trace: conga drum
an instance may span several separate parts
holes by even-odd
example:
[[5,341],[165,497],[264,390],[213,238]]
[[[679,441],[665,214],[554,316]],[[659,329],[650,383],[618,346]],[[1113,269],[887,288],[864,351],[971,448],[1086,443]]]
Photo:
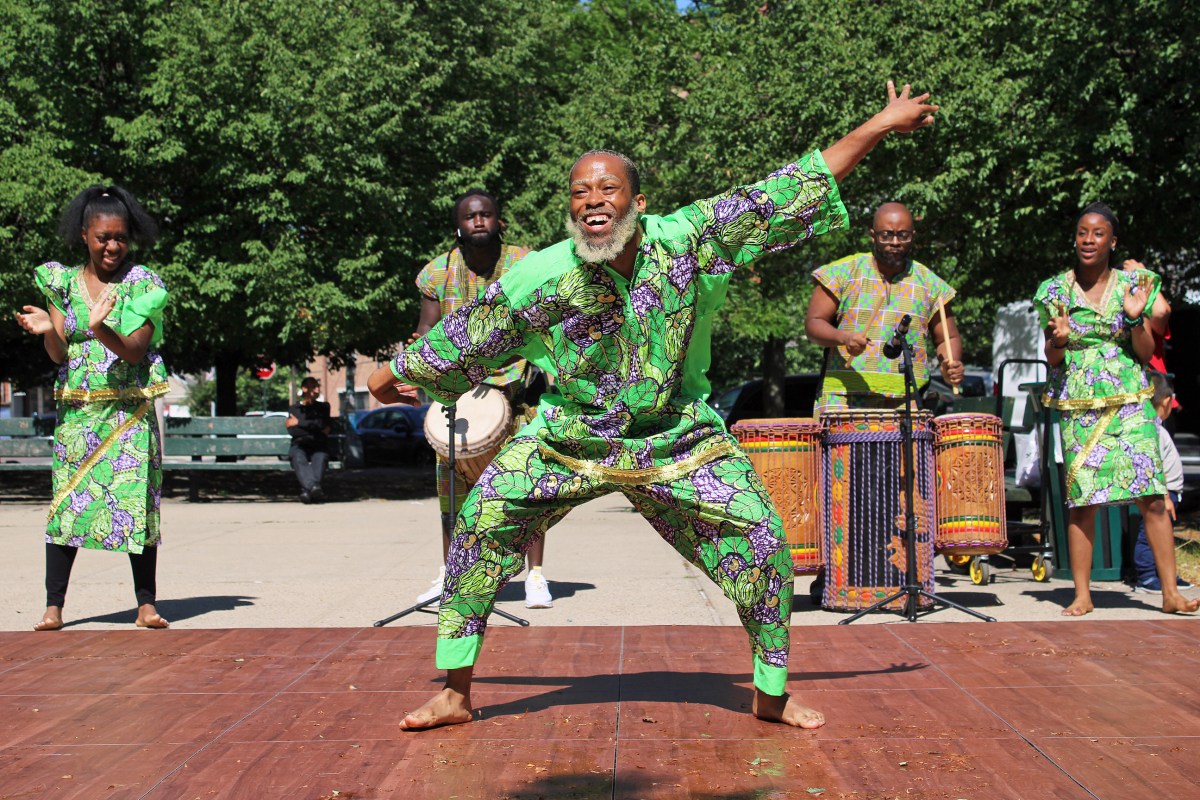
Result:
[[[487,384],[479,384],[457,400],[454,434],[455,461],[458,472],[468,483],[474,484],[512,433],[512,409],[507,397],[502,390]],[[449,459],[450,432],[443,405],[435,402],[428,410],[425,419],[426,438],[435,451],[444,458]]]
[[811,574],[817,572],[822,562],[820,544],[821,533],[820,514],[821,469],[820,448],[821,426],[812,419],[798,418],[741,420],[730,429],[762,480],[782,520],[796,574]]
[[950,414],[933,419],[937,519],[934,543],[936,552],[951,555],[986,555],[1002,552],[1008,544],[1004,499],[1005,491],[1003,467],[1002,422],[999,417],[983,414]]
[[[900,411],[837,409],[823,412],[824,540],[827,576],[821,605],[829,610],[854,611],[865,609],[899,591],[907,582],[907,546],[905,530],[905,495]],[[917,582],[928,592],[933,593],[933,546],[934,506],[932,436],[929,411],[912,412],[915,480]],[[902,595],[883,608],[904,611],[909,599]],[[917,607],[930,608],[934,601],[920,595]]]

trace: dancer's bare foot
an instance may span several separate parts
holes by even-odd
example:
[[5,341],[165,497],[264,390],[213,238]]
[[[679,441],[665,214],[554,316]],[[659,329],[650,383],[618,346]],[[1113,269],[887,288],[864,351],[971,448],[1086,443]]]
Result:
[[788,694],[777,696],[769,695],[756,688],[752,704],[752,713],[759,719],[770,722],[779,722],[796,727],[808,729],[817,729],[825,724],[823,713],[802,705]]
[[61,611],[61,607],[48,606],[41,621],[33,626],[34,631],[49,631],[58,630],[63,627],[63,621]]
[[408,713],[399,724],[400,729],[410,731],[422,730],[449,725],[466,723],[472,721],[473,717],[469,696],[449,688],[445,688],[415,711]]
[[169,627],[169,622],[160,616],[157,612],[154,604],[144,604],[138,607],[138,616],[136,622],[137,627],[156,629],[164,629]]
[[1163,600],[1162,611],[1165,613],[1192,613],[1200,609],[1200,599],[1189,599],[1176,590],[1175,592],[1169,595],[1166,591],[1163,594]]
[[1062,610],[1061,615],[1072,617],[1080,617],[1092,612],[1095,609],[1090,597],[1081,598],[1077,597],[1070,605]]

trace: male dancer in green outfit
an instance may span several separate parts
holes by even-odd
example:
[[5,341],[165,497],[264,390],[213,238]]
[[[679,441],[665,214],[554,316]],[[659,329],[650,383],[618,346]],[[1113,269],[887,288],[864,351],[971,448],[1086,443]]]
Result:
[[570,173],[568,226],[573,238],[526,257],[520,268],[491,286],[482,299],[451,314],[369,379],[370,391],[384,403],[415,402],[416,384],[449,403],[480,381],[515,351],[549,366],[558,377],[559,395],[544,396],[537,416],[502,449],[468,495],[456,523],[439,614],[436,666],[448,670],[446,687],[400,723],[405,731],[471,721],[471,676],[496,593],[522,566],[524,549],[572,508],[602,494],[620,490],[674,548],[708,574],[735,603],[751,642],[755,691],[751,712],[762,719],[807,728],[823,726],[825,717],[786,694],[792,588],[791,561],[780,519],[752,466],[707,403],[710,326],[736,267],[847,223],[836,184],[889,132],[915,130],[931,123],[937,108],[888,82],[889,103],[883,110],[823,152],[815,152],[754,184],[694,203],[667,217],[647,216],[636,165],[613,151],[591,151],[578,160]]

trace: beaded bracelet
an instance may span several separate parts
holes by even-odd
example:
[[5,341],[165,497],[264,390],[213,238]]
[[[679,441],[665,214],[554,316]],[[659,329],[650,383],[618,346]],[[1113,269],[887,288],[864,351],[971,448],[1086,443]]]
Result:
[[1131,329],[1143,325],[1145,319],[1145,315],[1144,313],[1133,319],[1126,318],[1126,327]]

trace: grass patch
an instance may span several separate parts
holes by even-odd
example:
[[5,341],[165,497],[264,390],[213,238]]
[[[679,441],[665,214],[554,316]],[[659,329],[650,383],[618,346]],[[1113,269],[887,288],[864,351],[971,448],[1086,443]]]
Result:
[[1175,526],[1176,548],[1176,557],[1178,574],[1190,583],[1200,585],[1200,512],[1194,512],[1180,518]]

